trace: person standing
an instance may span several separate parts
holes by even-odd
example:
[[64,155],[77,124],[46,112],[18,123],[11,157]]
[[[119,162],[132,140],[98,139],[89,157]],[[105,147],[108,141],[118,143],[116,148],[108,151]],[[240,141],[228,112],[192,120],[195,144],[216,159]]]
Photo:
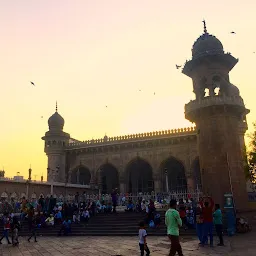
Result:
[[203,224],[202,209],[200,203],[198,203],[196,210],[196,231],[199,241],[199,245],[202,245],[203,243]]
[[175,201],[177,200],[171,200],[170,202],[169,211],[168,209],[165,215],[165,223],[167,227],[167,234],[171,242],[171,247],[170,251],[169,256],[175,256],[177,251],[179,256],[183,256],[183,254],[179,239],[179,229],[182,225],[182,221],[180,217],[179,213],[176,209],[177,202]]
[[223,237],[223,230],[222,213],[220,207],[220,205],[219,204],[215,204],[215,212],[213,213],[215,229],[216,229],[216,232],[219,238],[219,242],[218,246],[224,246]]
[[202,246],[203,246],[207,243],[208,237],[209,234],[210,241],[210,245],[212,248],[213,244],[213,211],[214,203],[211,197],[207,197],[206,200],[208,200],[204,202],[204,207],[202,208],[203,226],[203,237]]
[[144,256],[144,251],[146,251],[146,255],[148,256],[150,255],[150,251],[147,245],[146,239],[147,233],[145,229],[145,226],[143,221],[139,223],[139,247],[141,252],[141,256]]

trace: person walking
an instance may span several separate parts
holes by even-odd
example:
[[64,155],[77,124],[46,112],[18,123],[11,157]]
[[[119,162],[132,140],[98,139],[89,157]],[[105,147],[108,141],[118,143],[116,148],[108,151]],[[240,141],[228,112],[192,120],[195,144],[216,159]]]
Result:
[[3,238],[7,238],[6,239],[8,243],[8,244],[12,244],[11,243],[9,239],[9,231],[11,227],[10,223],[10,219],[8,215],[6,215],[3,220],[4,228],[2,237],[0,239],[0,244],[2,244],[2,242]]
[[183,254],[179,239],[179,229],[182,225],[182,221],[180,217],[179,213],[176,209],[177,204],[176,200],[172,200],[171,199],[169,208],[170,207],[165,214],[165,223],[167,227],[167,234],[171,242],[171,247],[170,251],[169,256],[173,256],[177,254],[176,253],[177,251],[179,256],[183,256]]
[[219,242],[218,246],[224,246],[223,235],[223,230],[222,213],[220,207],[220,205],[219,204],[215,204],[215,212],[213,213],[214,223],[216,231],[217,234],[219,238]]
[[37,242],[37,229],[39,224],[38,224],[38,220],[36,212],[32,218],[31,225],[31,234],[29,238],[28,237],[28,242],[30,242],[30,240],[33,236],[34,238],[34,242]]

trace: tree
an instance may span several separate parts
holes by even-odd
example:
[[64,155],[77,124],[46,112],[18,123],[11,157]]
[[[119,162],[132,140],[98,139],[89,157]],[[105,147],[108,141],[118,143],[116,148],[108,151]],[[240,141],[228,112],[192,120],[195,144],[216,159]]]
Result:
[[254,131],[248,135],[250,141],[249,144],[249,149],[247,153],[246,155],[246,148],[245,151],[245,169],[246,177],[254,183],[256,183],[256,122],[254,122],[253,125]]

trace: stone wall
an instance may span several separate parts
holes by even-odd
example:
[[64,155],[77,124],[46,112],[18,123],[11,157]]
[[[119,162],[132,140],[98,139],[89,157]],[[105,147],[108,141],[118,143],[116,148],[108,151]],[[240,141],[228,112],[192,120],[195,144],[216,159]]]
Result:
[[[12,197],[20,198],[24,196],[26,196],[27,198],[27,193],[28,191],[28,198],[33,198],[36,194],[36,198],[38,198],[41,194],[45,196],[50,195],[51,191],[51,185],[48,183],[32,182],[28,183],[25,181],[19,181],[19,182],[11,180],[0,180],[0,196],[2,196],[7,195],[9,200]],[[92,190],[86,186],[79,186],[68,184],[65,187],[65,184],[55,183],[53,187],[53,194],[57,197],[65,197],[69,195],[75,195],[77,191],[80,195],[81,194],[85,192],[88,193],[95,192],[93,193],[97,192]]]

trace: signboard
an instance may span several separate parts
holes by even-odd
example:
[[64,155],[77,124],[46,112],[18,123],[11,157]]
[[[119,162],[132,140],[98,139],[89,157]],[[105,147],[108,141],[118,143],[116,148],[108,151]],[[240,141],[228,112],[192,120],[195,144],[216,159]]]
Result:
[[233,209],[234,207],[233,199],[233,195],[231,193],[229,194],[224,194],[225,201],[224,206],[225,209]]

